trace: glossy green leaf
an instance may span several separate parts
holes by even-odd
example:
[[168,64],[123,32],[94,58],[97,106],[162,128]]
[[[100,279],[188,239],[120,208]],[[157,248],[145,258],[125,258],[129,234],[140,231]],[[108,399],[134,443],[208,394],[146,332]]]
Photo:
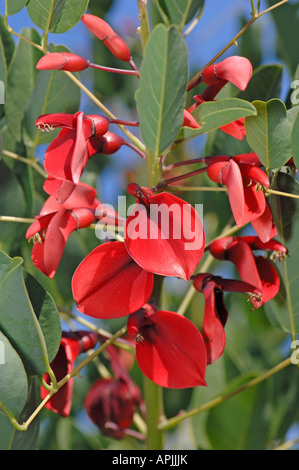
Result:
[[[278,8],[273,9],[271,12],[275,23],[277,35],[277,54],[279,58],[281,58],[288,67],[292,75],[294,74],[298,64],[298,56],[296,48],[294,45],[298,43],[299,37],[298,2],[291,4],[285,4]],[[279,2],[275,0],[268,0],[269,7]]]
[[295,164],[298,169],[299,165],[299,115],[298,111],[299,107],[295,107],[291,109],[293,113],[297,113],[294,116],[294,120],[291,133],[291,137],[292,155]]
[[253,103],[257,111],[257,116],[248,117],[245,119],[246,137],[249,144],[252,149],[258,156],[261,162],[267,170],[281,168],[291,156],[291,125],[287,117],[286,107],[283,102],[278,99],[273,99],[267,102],[255,101]]
[[165,21],[169,24],[174,24],[178,26],[181,31],[186,24],[187,24],[198,11],[203,9],[204,4],[204,0],[157,0],[157,5],[161,14]]
[[[212,448],[216,450],[253,450],[264,449],[267,442],[268,418],[265,403],[267,397],[267,383],[262,383],[232,397],[210,411],[208,418],[207,428],[209,437],[212,444]],[[248,374],[242,375],[230,383],[228,387],[222,392],[225,394],[234,390],[246,383],[256,375]]]
[[52,33],[62,33],[66,32],[75,26],[87,9],[88,4],[88,0],[29,0],[27,4],[27,11],[32,21],[40,28],[44,31],[48,31]]
[[[38,72],[34,88],[28,102],[25,113],[26,131],[31,141],[34,146],[53,141],[53,134],[39,131],[35,126],[35,122],[39,115],[51,113],[68,113],[73,114],[78,111],[80,100],[80,90],[63,72],[54,70],[42,70]],[[64,47],[58,46],[50,51],[57,52],[67,49]]]
[[[269,199],[278,233],[279,240],[285,245],[288,250],[288,256],[280,261],[276,262],[275,266],[280,275],[280,289],[275,298],[265,304],[265,309],[270,320],[276,326],[291,334],[294,338],[297,331],[299,333],[299,301],[298,278],[299,252],[299,240],[298,236],[299,226],[299,221],[298,217],[299,205],[298,199],[283,196],[271,195]],[[290,176],[280,172],[277,176],[273,189],[299,196],[299,190],[298,183]]]
[[[0,163],[0,214],[4,216],[15,216],[20,217],[25,216],[25,211],[26,207],[24,195],[21,185],[11,169],[2,161]],[[24,230],[27,228],[20,224],[4,222],[0,222],[0,248],[4,250],[9,250],[19,241],[24,237]]]
[[177,140],[178,141],[185,141],[219,128],[238,119],[248,116],[252,116],[256,114],[256,110],[254,106],[247,101],[236,98],[225,98],[220,100],[203,103],[198,106],[193,112],[192,115],[201,127],[197,129],[186,127],[182,128]]
[[[6,409],[12,416],[17,417],[25,405],[28,389],[27,376],[22,362],[18,354],[4,333],[0,329],[0,404],[0,408]],[[1,429],[0,431],[0,439],[1,437]]]
[[[37,416],[31,423],[26,431],[18,431],[14,428],[9,419],[6,415],[0,413],[0,450],[36,450],[39,427],[39,417]],[[27,420],[35,410],[37,406],[39,398],[37,396],[35,378],[30,378],[28,386],[28,393],[25,405],[20,414],[18,415],[17,420],[20,424],[26,422]]]
[[[46,332],[53,327],[53,322],[52,313],[48,310],[51,302],[45,291],[42,292],[46,299],[41,300],[41,287],[26,274],[24,276],[22,265],[23,260],[17,257],[12,259],[2,252],[0,252],[0,261],[3,266],[1,271],[0,286],[0,329],[7,337],[20,356],[23,362],[27,373],[31,375],[42,374],[46,372],[48,366],[47,347],[42,328],[38,320],[38,315],[43,319],[44,327]],[[51,355],[53,359],[55,349],[57,350],[57,337],[60,331],[57,321],[54,320],[54,330],[49,334],[48,345],[51,344]],[[30,299],[24,278],[30,286],[32,301]],[[50,336],[55,335],[55,347],[53,344],[53,337]],[[51,318],[47,318],[47,310],[50,317]],[[35,313],[33,306],[36,308],[37,313]]]
[[22,10],[25,7],[28,0],[6,0],[7,10],[7,15],[10,16],[15,14]]
[[255,100],[268,101],[271,99],[280,97],[282,77],[283,70],[283,66],[279,64],[262,65],[254,69],[252,76],[247,86],[245,91],[238,92],[237,97],[251,102]]
[[[13,133],[14,139],[18,142],[22,142],[22,130],[24,122],[24,115],[28,100],[34,87],[35,80],[37,73],[36,64],[42,54],[39,51],[23,40],[19,40],[8,70],[5,106],[5,112],[6,122],[9,130]],[[29,27],[20,32],[25,37],[31,41],[39,43],[40,38],[37,32]]]
[[175,27],[169,27],[159,24],[153,31],[148,41],[143,62],[141,67],[140,86],[137,95],[137,107],[140,123],[140,131],[146,146],[156,155],[161,154],[173,142],[181,127],[183,120],[183,112],[185,101],[187,78],[188,78],[187,51],[185,43],[181,35]]

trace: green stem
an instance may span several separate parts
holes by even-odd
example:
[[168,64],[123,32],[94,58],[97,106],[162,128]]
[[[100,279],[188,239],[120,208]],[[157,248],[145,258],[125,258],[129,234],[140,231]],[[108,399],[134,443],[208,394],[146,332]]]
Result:
[[147,0],[137,0],[138,10],[139,11],[138,18],[140,23],[140,27],[137,29],[138,35],[139,33],[142,49],[143,53],[144,52],[147,41],[150,35],[150,33],[148,17],[146,5],[147,5]]
[[288,2],[288,0],[283,0],[261,12],[256,12],[255,16],[253,16],[250,20],[234,37],[226,46],[207,63],[190,81],[187,88],[192,89],[194,84],[196,84],[204,69],[216,62],[232,45],[236,44],[238,40],[247,30],[253,23],[263,15],[280,6]]
[[51,22],[54,6],[55,0],[51,0],[51,5],[48,18],[47,21],[46,27],[44,31],[43,35],[41,39],[41,44],[44,49],[47,49],[48,36],[50,28]]
[[21,162],[30,166],[36,170],[43,178],[47,178],[47,174],[40,165],[39,166],[38,160],[34,159],[34,160],[22,157],[10,151],[3,149],[1,153],[5,156]]
[[253,379],[229,393],[222,395],[211,400],[202,405],[187,412],[181,413],[180,415],[163,422],[159,426],[159,428],[165,431],[171,429],[176,426],[185,419],[190,418],[203,412],[211,409],[227,400],[232,397],[262,382],[283,369],[292,364],[290,357],[280,363],[269,370],[261,374],[257,377]]

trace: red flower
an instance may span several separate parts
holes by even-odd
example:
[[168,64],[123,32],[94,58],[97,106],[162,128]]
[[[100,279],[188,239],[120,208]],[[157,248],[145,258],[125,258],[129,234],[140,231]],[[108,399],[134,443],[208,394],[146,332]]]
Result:
[[143,404],[139,387],[133,382],[119,357],[118,353],[113,345],[109,345],[106,349],[114,375],[114,378],[99,379],[93,384],[86,397],[85,402],[85,408],[90,419],[98,426],[102,433],[115,439],[121,439],[127,434],[133,433],[129,428],[132,424],[136,406],[139,407]]
[[275,240],[271,240],[266,243],[262,243],[258,237],[227,237],[216,240],[209,244],[208,248],[213,256],[218,259],[231,261],[236,267],[242,281],[254,286],[262,292],[262,298],[260,302],[253,302],[255,307],[259,307],[264,303],[275,297],[279,290],[280,282],[279,275],[270,260],[261,256],[254,256],[253,250],[273,251],[279,259],[287,254],[287,250],[282,244]]
[[224,327],[228,317],[228,312],[223,300],[223,292],[235,292],[246,293],[255,300],[253,301],[257,303],[262,294],[258,289],[251,285],[242,281],[227,279],[207,273],[202,274],[198,274],[193,278],[194,286],[198,291],[203,293],[205,298],[205,305],[202,332],[207,350],[207,360],[208,364],[212,363],[222,355],[226,343],[226,339]]
[[[214,101],[215,97],[225,85],[230,82],[244,92],[252,75],[252,66],[250,62],[247,58],[238,56],[232,56],[208,67],[203,71],[200,78],[192,87],[201,81],[208,85],[209,85],[204,91],[202,95],[196,95],[192,98],[196,101],[191,105],[187,111],[190,113],[202,103],[209,101]],[[244,117],[219,128],[226,133],[242,141],[246,133],[244,122]],[[196,128],[197,126],[189,120],[186,117],[183,125]]]
[[129,49],[126,44],[103,19],[90,14],[84,14],[81,19],[81,20],[90,31],[98,38],[102,41],[115,57],[123,61],[129,62],[131,58],[131,54]]
[[66,52],[56,52],[54,53],[50,53],[43,56],[38,62],[36,66],[37,70],[62,70],[74,72],[78,72],[84,70],[89,66],[87,61],[82,57],[72,53]]
[[58,127],[63,128],[58,135],[49,146],[45,154],[45,161],[44,166],[48,174],[54,178],[70,181],[77,184],[79,182],[88,160],[92,155],[102,150],[105,140],[102,140],[103,135],[108,131],[109,125],[109,119],[103,116],[91,115],[84,115],[82,111],[73,115],[60,113],[56,114],[40,115],[35,124],[38,128],[46,131]]
[[189,280],[200,260],[204,251],[205,237],[203,227],[199,216],[192,206],[176,196],[167,193],[153,194],[149,189],[140,187],[133,183],[128,186],[127,191],[135,197],[137,204],[127,219],[126,228],[125,245],[132,258],[145,270],[163,276],[174,276]]
[[78,310],[87,315],[98,318],[119,318],[130,314],[142,307],[148,300],[152,292],[154,278],[153,274],[146,271],[135,262],[128,253],[124,243],[116,241],[104,243],[93,250],[79,265],[74,274],[72,281],[73,296]]
[[[211,180],[217,183],[224,184],[228,190],[228,195],[232,211],[237,225],[240,227],[247,223],[255,220],[264,215],[267,206],[263,188],[269,188],[270,184],[269,179],[262,169],[258,167],[260,163],[255,153],[244,154],[233,157],[224,156],[221,162],[221,156],[217,157],[208,157],[204,160],[208,165],[207,174]],[[262,223],[261,230],[261,238],[269,237],[269,233],[264,233],[263,229],[264,225]],[[259,225],[255,226],[259,231]],[[272,224],[270,232],[272,234]]]
[[212,65],[206,68],[202,73],[202,81],[209,85],[216,85],[220,82],[224,82],[223,85],[224,85],[228,82],[230,82],[241,90],[245,90],[252,75],[252,66],[250,62],[247,58],[238,56],[232,56],[227,58],[222,61]]
[[151,380],[161,386],[176,389],[193,387],[206,385],[205,376],[207,361],[206,349],[202,336],[194,324],[189,320],[178,313],[167,311],[151,311],[142,309],[130,315],[127,325],[127,329],[130,336],[136,343],[136,355],[137,361],[142,372]]
[[[62,332],[61,344],[57,354],[54,360],[51,364],[57,383],[73,370],[75,361],[79,354],[95,347],[98,339],[97,332],[78,331],[76,332]],[[71,410],[73,392],[74,380],[72,377],[67,383],[60,388],[46,403],[45,407],[52,411],[57,413],[64,417],[68,416]],[[41,386],[41,399],[43,400],[50,393],[45,388]],[[50,384],[50,379],[47,372],[43,377],[46,383]]]
[[[64,204],[60,204],[55,197],[51,195],[46,201],[41,210],[40,214],[28,229],[26,235],[27,240],[33,238],[34,244],[32,251],[32,260],[35,266],[46,275],[51,278],[54,276],[61,258],[68,238],[73,231],[82,228],[87,227],[94,222],[95,216],[95,210],[100,203],[96,198],[96,191],[91,187],[81,182],[74,190],[71,195]],[[60,181],[51,180],[52,189],[55,190],[60,187]]]

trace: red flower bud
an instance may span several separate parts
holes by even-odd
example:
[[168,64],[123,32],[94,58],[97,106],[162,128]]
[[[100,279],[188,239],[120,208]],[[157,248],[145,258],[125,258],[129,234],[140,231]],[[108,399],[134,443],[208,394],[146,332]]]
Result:
[[88,63],[85,59],[78,55],[72,53],[64,52],[56,52],[47,54],[40,59],[35,67],[39,70],[62,70],[74,72],[78,72],[84,70],[88,67]]
[[90,14],[84,14],[81,19],[81,20],[90,31],[103,42],[112,53],[117,58],[124,61],[129,62],[131,58],[131,54],[129,49],[125,42],[117,35],[114,31],[105,21],[100,18]]

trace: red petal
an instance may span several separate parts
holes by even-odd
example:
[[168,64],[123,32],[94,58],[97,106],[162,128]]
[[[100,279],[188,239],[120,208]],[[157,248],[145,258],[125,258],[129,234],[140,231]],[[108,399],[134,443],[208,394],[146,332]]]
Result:
[[[138,204],[127,219],[125,245],[132,258],[144,269],[153,273],[165,276],[174,276],[189,280],[200,260],[204,251],[205,235],[200,218],[192,206],[181,199],[166,192],[151,196],[143,195],[144,201],[140,199],[142,203]],[[145,203],[149,203],[149,209],[144,208]]]
[[185,110],[184,111],[184,118],[183,122],[182,127],[186,126],[187,127],[196,128],[200,128],[200,126],[194,118],[189,111]]
[[35,266],[50,278],[53,278],[55,274],[63,253],[65,245],[70,234],[77,229],[77,223],[70,212],[66,211],[60,211],[53,216],[46,230],[45,239],[43,243],[35,243],[32,250],[32,260]]
[[152,292],[154,276],[138,266],[127,253],[124,243],[120,242],[107,242],[93,250],[80,264],[74,274],[72,281],[73,296],[79,310],[83,313],[90,316],[98,318],[119,318],[127,315],[141,308],[148,300]]
[[51,143],[48,147],[45,153],[44,167],[47,173],[54,178],[64,180],[73,181],[71,169],[71,164],[73,152],[75,147],[76,131],[75,129],[62,129],[58,135]]
[[231,209],[233,213],[236,223],[239,227],[245,224],[245,200],[243,182],[241,173],[238,165],[232,158],[229,163],[223,168],[221,173],[222,183],[226,185],[228,190],[228,195],[230,203]]
[[277,229],[274,223],[272,212],[270,207],[266,199],[266,207],[264,213],[259,217],[252,221],[251,222],[252,226],[257,234],[260,240],[265,243],[269,241],[277,235]]
[[38,62],[36,66],[37,70],[57,70],[76,71],[80,71],[85,70],[88,66],[88,62],[83,58],[75,54],[66,52],[57,52],[55,53],[50,53],[43,56]]
[[54,178],[50,177],[48,177],[45,181],[43,187],[44,191],[48,193],[49,195],[54,196],[57,201],[59,205],[62,205],[70,196],[76,187],[77,185],[74,183],[70,181],[66,180],[58,180]]
[[64,208],[68,210],[72,210],[76,208],[86,208],[95,209],[100,203],[96,198],[96,189],[90,186],[85,183],[79,183],[75,188],[70,197],[67,199],[63,205]]
[[219,79],[226,80],[230,82],[240,89],[244,91],[245,90],[252,75],[252,66],[250,62],[247,58],[238,56],[233,56],[225,59],[221,62],[216,65],[216,72]]
[[41,216],[37,216],[35,221],[31,224],[26,233],[26,238],[29,239],[35,235],[36,234],[41,232],[47,228],[51,220],[55,213],[50,213]]
[[[64,417],[68,416],[71,410],[74,383],[74,379],[72,378],[61,388],[54,394],[52,396],[45,406],[52,411],[57,413]],[[70,361],[68,359],[65,352],[65,348],[62,343],[57,354],[53,362],[51,363],[51,367],[54,373],[57,380],[58,381],[65,377],[69,373],[71,372],[74,364]],[[50,392],[41,386],[41,399],[43,400]],[[50,384],[50,380],[48,374],[44,374],[44,378],[47,383]]]
[[[205,345],[202,336],[194,324],[186,318],[174,312],[164,311],[158,311],[150,315],[148,321],[148,312],[140,311],[130,316],[128,322],[128,332],[131,337],[136,337],[136,329],[141,334],[144,339],[136,344],[136,357],[140,368],[145,375],[151,380],[161,386],[165,387],[178,389],[206,385],[205,378],[205,374],[207,361]],[[142,325],[144,318],[144,327]]]
[[238,238],[232,247],[230,247],[227,251],[226,259],[232,262],[236,267],[239,273],[241,280],[245,282],[254,286],[262,292],[262,286],[260,276],[256,264],[256,260],[249,245],[244,241],[240,238]]
[[226,133],[239,140],[243,140],[246,134],[246,132],[244,124],[244,118],[235,121],[228,124],[219,128]]
[[202,332],[207,352],[207,363],[211,364],[221,356],[224,350],[226,339],[224,327],[223,323],[220,318],[224,317],[225,323],[228,313],[222,300],[223,295],[220,290],[217,294],[221,296],[221,312],[218,313],[219,305],[216,305],[216,295],[215,289],[217,285],[213,282],[208,282],[203,291],[205,298],[205,303],[204,316],[202,328]]
[[77,120],[76,135],[75,142],[71,158],[71,167],[72,181],[78,184],[81,176],[84,170],[86,165],[89,158],[87,147],[87,142],[85,134],[84,136],[83,123],[83,113],[78,113]]
[[58,127],[75,128],[76,124],[76,120],[73,114],[63,113],[54,113],[50,114],[44,114],[39,116],[35,123],[36,126],[42,129],[47,129],[47,127]]
[[275,268],[271,262],[267,259],[261,256],[257,256],[255,259],[257,268],[261,279],[262,287],[262,302],[260,305],[268,301],[276,296],[279,290],[280,284],[280,279],[278,274]]

